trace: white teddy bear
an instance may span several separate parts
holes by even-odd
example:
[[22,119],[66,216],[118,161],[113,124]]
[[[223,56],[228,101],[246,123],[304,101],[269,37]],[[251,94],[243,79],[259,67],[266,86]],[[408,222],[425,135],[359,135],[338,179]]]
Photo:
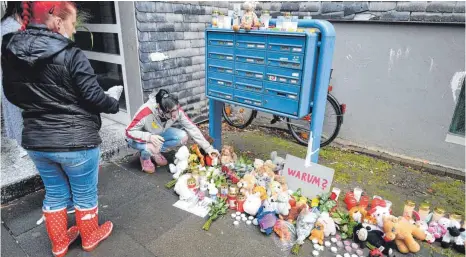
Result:
[[277,197],[277,209],[279,214],[286,216],[288,215],[291,208],[291,206],[289,203],[289,194],[286,192],[280,192]]
[[193,199],[194,199],[195,195],[193,191],[189,189],[187,183],[188,179],[192,177],[191,174],[184,174],[180,176],[176,183],[174,187],[174,191],[179,195],[179,198],[180,200],[189,201]]
[[188,168],[188,159],[190,154],[188,149],[186,146],[182,146],[177,152],[175,156],[176,160],[175,158],[174,164],[170,164],[169,167],[170,171],[173,175],[173,179],[178,179],[182,173],[183,172]]
[[324,233],[325,237],[333,236],[336,235],[336,226],[333,219],[330,216],[328,212],[322,212],[319,217],[317,221],[318,222],[322,223],[324,226]]

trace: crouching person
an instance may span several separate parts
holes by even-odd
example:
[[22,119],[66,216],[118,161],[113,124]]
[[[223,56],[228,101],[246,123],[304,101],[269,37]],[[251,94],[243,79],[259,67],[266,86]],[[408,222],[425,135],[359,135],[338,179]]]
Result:
[[[152,160],[159,166],[164,166],[168,164],[167,160],[162,154],[186,144],[188,140],[188,135],[209,155],[215,154],[219,155],[219,153],[206,139],[200,130],[189,118],[179,105],[177,97],[165,90],[160,90],[154,97],[152,95],[147,102],[139,109],[130,124],[126,129],[127,142],[130,147],[139,151],[142,170],[147,173],[155,173],[155,166]],[[178,122],[183,129],[181,129],[171,127]]]

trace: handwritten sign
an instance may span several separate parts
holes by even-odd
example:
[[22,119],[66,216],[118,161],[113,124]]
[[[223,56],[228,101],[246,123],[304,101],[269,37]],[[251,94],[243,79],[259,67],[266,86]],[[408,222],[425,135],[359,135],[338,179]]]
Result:
[[306,168],[304,159],[299,158],[291,155],[287,155],[285,164],[281,175],[285,177],[288,185],[288,188],[295,191],[300,187],[303,195],[309,198],[313,198],[318,195],[325,192],[329,192],[333,181],[334,171],[333,169],[317,164],[313,163],[311,167]]

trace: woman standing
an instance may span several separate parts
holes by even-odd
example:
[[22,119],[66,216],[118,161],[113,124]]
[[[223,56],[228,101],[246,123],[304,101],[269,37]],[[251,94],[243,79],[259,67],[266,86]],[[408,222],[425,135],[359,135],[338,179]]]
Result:
[[[21,135],[23,124],[23,120],[21,114],[21,109],[14,105],[9,102],[6,98],[2,89],[2,112],[4,123],[4,127],[6,135],[9,138],[15,140],[19,148],[19,153],[20,157],[24,157],[28,154],[21,146]],[[18,31],[21,27],[22,21],[21,16],[20,16],[22,12],[21,1],[8,1],[6,8],[5,13],[1,20],[1,33],[2,37],[6,34]]]
[[[114,226],[110,221],[98,226],[97,195],[98,171],[101,140],[99,134],[101,123],[100,113],[117,113],[119,109],[118,101],[123,87],[114,87],[105,93],[97,82],[96,76],[86,56],[69,38],[74,34],[77,14],[76,6],[71,2],[23,2],[22,25],[21,32],[8,34],[3,37],[2,52],[3,83],[5,96],[14,104],[23,109],[24,128],[22,134],[22,144],[35,164],[44,183],[46,192],[43,208],[47,232],[52,244],[52,251],[55,256],[65,256],[69,245],[81,234],[83,250],[91,251],[103,240],[109,236]],[[76,212],[76,225],[68,229],[66,208],[69,197],[72,197]]]

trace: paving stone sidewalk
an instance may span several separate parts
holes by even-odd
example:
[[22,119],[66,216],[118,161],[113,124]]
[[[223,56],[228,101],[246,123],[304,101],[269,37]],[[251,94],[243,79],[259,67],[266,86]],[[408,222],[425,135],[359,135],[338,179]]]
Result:
[[[272,236],[268,237],[262,234],[256,227],[248,226],[244,223],[237,227],[233,226],[231,217],[227,216],[214,222],[208,232],[201,230],[204,220],[172,206],[177,200],[176,194],[171,190],[166,189],[163,185],[172,178],[165,168],[158,169],[156,174],[149,175],[140,171],[138,160],[130,155],[122,159],[105,164],[100,172],[99,191],[100,220],[103,221],[108,219],[114,222],[115,226],[113,234],[94,251],[88,254],[80,249],[80,241],[73,243],[67,256],[121,257],[126,256],[157,256],[161,257],[180,256],[200,257],[217,256],[250,257],[265,256],[290,256],[288,252],[281,251]],[[2,206],[1,211],[2,229],[1,234],[2,256],[15,257],[51,256],[49,244],[44,225],[37,225],[36,221],[41,217],[41,206],[44,194],[42,190]],[[264,138],[259,143],[252,140],[258,132],[246,131],[240,134],[234,132],[225,137],[226,142],[233,144],[243,153],[253,152],[264,154],[275,149],[266,149],[268,142],[275,142],[275,147],[280,149],[280,155],[286,151],[298,155],[304,148],[295,144],[290,148],[282,144],[279,137],[262,134]],[[415,256],[450,256],[454,253],[436,248],[423,247],[422,251]],[[308,241],[301,250],[300,256],[311,256],[312,246]],[[320,256],[336,256],[328,251],[321,252]],[[74,215],[69,216],[70,223],[74,225]],[[381,165],[375,162],[366,165]]]

